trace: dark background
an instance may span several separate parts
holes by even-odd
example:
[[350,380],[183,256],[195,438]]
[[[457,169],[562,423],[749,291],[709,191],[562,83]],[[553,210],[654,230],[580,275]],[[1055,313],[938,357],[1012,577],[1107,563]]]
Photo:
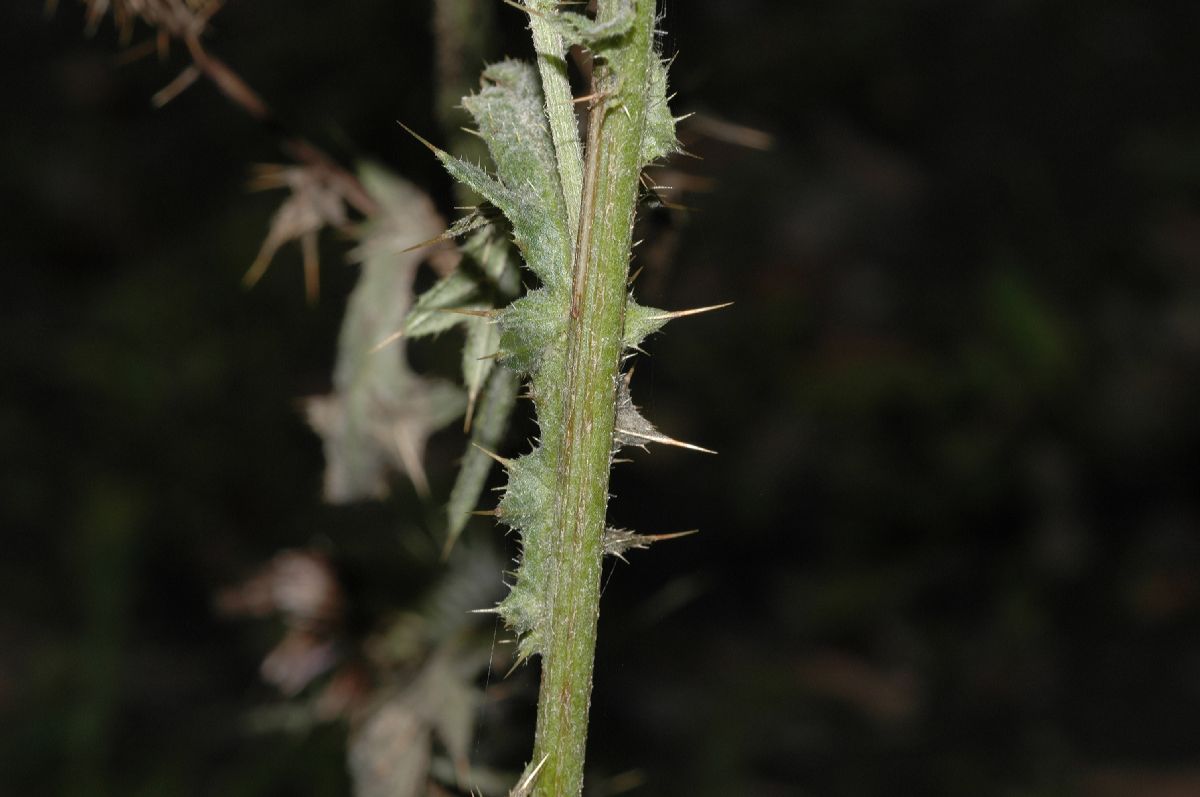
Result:
[[[638,369],[636,398],[664,431],[721,451],[717,459],[662,449],[616,471],[611,519],[649,533],[701,527],[702,535],[633,554],[606,577],[589,752],[592,783],[641,783],[634,795],[1200,795],[1200,489],[1200,54],[1200,4],[1187,2],[669,0],[666,7],[677,112],[702,111],[771,134],[766,152],[682,131],[697,155],[672,165],[712,187],[686,196],[689,214],[646,211],[659,239],[679,234],[677,252],[638,281],[647,302],[673,308],[736,300],[730,311],[670,325]],[[0,219],[5,289],[0,294],[0,523],[0,793],[19,795],[346,795],[341,726],[290,735],[247,732],[246,712],[277,699],[256,672],[279,627],[216,617],[212,596],[284,548],[320,545],[371,611],[404,601],[421,579],[404,552],[432,544],[435,510],[401,483],[389,503],[337,509],[320,503],[321,447],[294,407],[296,398],[327,390],[342,302],[356,275],[336,234],[323,237],[322,303],[305,307],[296,249],[286,249],[254,292],[239,287],[280,197],[244,191],[251,163],[280,161],[273,139],[203,82],[158,112],[148,101],[186,62],[120,64],[111,23],[86,39],[80,9],[67,2],[49,22],[35,0],[0,5]],[[429,189],[452,214],[449,180],[394,122],[436,131],[429,12],[424,2],[237,0],[220,13],[207,43],[298,128],[347,162],[369,154]],[[435,496],[445,496],[462,439],[451,429],[433,440],[430,466]],[[528,54],[518,13],[504,8],[495,54]],[[480,733],[529,740],[528,710],[513,709],[506,727],[484,724]],[[481,522],[467,536],[499,547],[502,536]],[[517,768],[527,753],[523,740],[494,765]],[[516,677],[513,701],[528,700],[532,672]]]

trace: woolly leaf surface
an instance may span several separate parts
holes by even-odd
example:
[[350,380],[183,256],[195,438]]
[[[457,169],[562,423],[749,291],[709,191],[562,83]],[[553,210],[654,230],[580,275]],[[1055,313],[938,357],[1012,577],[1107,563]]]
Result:
[[467,185],[504,213],[511,218],[518,207],[519,199],[516,194],[480,166],[455,157],[444,151],[435,148],[434,153],[452,177]]
[[629,386],[628,379],[621,379],[618,385],[614,431],[614,452],[623,446],[631,445],[644,448],[648,441],[661,436],[656,428],[641,414],[639,409],[633,402]]
[[504,309],[500,315],[501,339],[500,347],[504,354],[504,364],[520,373],[530,373],[538,369],[550,348],[563,345],[566,339],[569,308],[569,297],[565,290],[553,290],[542,288],[530,292]]
[[498,181],[460,161],[453,167],[471,179],[468,183],[503,212],[512,224],[514,238],[524,257],[526,264],[547,286],[563,286],[569,279],[572,249],[564,200],[556,166],[554,150],[536,70],[530,65],[507,59],[489,66],[483,74],[484,87],[477,93],[464,98],[464,105],[474,117],[496,165]]
[[662,329],[669,320],[665,311],[656,308],[640,305],[631,298],[627,301],[623,341],[624,348],[637,348],[650,335]]
[[557,175],[555,154],[546,116],[537,72],[531,64],[511,59],[489,65],[482,74],[483,88],[477,93],[464,98],[463,105],[473,116],[495,164],[499,180],[528,202],[534,197],[544,210],[565,220],[565,210]]
[[630,31],[634,20],[633,8],[629,7],[621,11],[610,20],[599,22],[582,14],[571,12],[559,12],[548,16],[551,25],[563,38],[567,44],[577,44],[590,49],[602,50],[606,44],[612,43]]
[[509,480],[505,494],[498,508],[500,521],[521,532],[522,554],[516,583],[498,608],[506,621],[521,637],[519,655],[523,658],[540,650],[539,625],[547,610],[545,592],[550,580],[553,553],[550,549],[554,470],[543,449],[538,449],[509,463],[508,470]]
[[641,146],[641,164],[646,165],[669,155],[678,150],[675,119],[672,115],[668,102],[667,89],[667,66],[655,57],[650,63],[650,78],[647,87],[647,118]]

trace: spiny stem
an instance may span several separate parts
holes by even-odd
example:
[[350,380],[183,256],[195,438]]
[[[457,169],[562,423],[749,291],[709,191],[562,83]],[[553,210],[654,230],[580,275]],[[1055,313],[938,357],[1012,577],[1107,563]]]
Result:
[[[640,158],[647,103],[644,89],[653,52],[654,0],[635,0],[636,18],[621,47],[621,78],[618,82],[611,63],[597,62],[593,88],[603,99],[594,105],[590,115],[587,156],[576,248],[564,378],[563,425],[553,431],[560,456],[555,480],[554,545],[557,559],[549,585],[547,635],[544,648],[534,761],[546,760],[533,792],[540,797],[577,797],[581,791],[600,589],[600,580],[618,376],[627,296],[626,286],[633,221],[641,166]],[[597,19],[605,22],[629,7],[629,0],[600,0]]]

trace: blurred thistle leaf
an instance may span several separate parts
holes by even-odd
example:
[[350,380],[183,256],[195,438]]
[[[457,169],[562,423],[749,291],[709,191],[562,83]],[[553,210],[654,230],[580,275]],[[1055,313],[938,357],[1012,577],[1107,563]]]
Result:
[[265,565],[240,584],[220,590],[216,599],[218,612],[230,616],[265,617],[279,613],[289,626],[307,629],[326,628],[340,623],[344,612],[344,597],[331,563],[322,553],[304,550],[284,550],[277,554]]
[[[259,675],[286,697],[294,698],[325,673],[330,675],[309,699],[260,708],[249,719],[257,731],[302,731],[332,720],[355,719],[359,723],[398,695],[408,711],[434,730],[461,773],[466,771],[466,751],[479,694],[472,684],[493,655],[485,637],[473,633],[480,621],[470,610],[494,601],[500,591],[499,560],[490,546],[464,546],[425,594],[409,609],[400,612],[363,639],[347,633],[345,594],[333,566],[324,554],[309,550],[284,550],[241,583],[221,590],[215,598],[218,611],[228,616],[281,617],[288,630],[263,661]],[[404,725],[395,716],[383,724]]]
[[351,735],[348,746],[348,762],[356,797],[418,797],[424,794],[432,753],[432,731],[402,694],[376,708]]
[[[495,449],[503,437],[515,402],[518,380],[510,370],[494,368],[502,332],[492,317],[495,306],[515,296],[519,288],[519,262],[502,225],[494,223],[478,228],[478,213],[465,218],[443,235],[472,232],[462,247],[463,258],[457,271],[445,277],[420,296],[405,320],[404,327],[383,342],[399,337],[420,337],[437,333],[461,324],[468,326],[462,358],[463,377],[468,399],[464,430],[472,433],[471,444],[467,446],[448,506],[448,531],[444,553],[448,555],[479,499],[493,460],[483,451]],[[481,417],[475,422],[477,407]]]
[[503,437],[515,402],[519,381],[514,373],[505,367],[493,369],[486,389],[479,404],[479,410],[472,429],[472,437],[463,458],[447,507],[448,529],[445,551],[448,555],[477,506],[494,460],[485,451],[495,450]]
[[432,742],[435,736],[453,762],[456,785],[464,788],[470,775],[468,756],[474,728],[474,718],[483,694],[472,682],[489,660],[451,641],[441,646],[431,655],[415,678],[378,701],[357,723],[350,736],[348,755],[356,797],[405,797],[425,794],[424,787],[429,778],[432,760]]
[[443,575],[420,603],[419,612],[426,625],[426,635],[431,645],[439,645],[461,634],[465,628],[475,626],[480,616],[471,612],[494,601],[502,591],[503,582],[500,574],[503,564],[490,544],[462,545],[451,559]]
[[400,326],[412,302],[412,287],[416,269],[425,254],[407,249],[411,243],[431,239],[443,226],[428,197],[409,183],[376,166],[361,168],[362,181],[378,204],[379,212],[364,225],[359,253],[364,259],[361,276],[351,296],[340,336],[333,395],[310,399],[306,404],[309,421],[324,440],[326,456],[325,495],[328,502],[341,503],[382,497],[388,493],[387,475],[392,471],[406,474],[421,493],[429,492],[422,459],[428,436],[461,415],[467,403],[461,389],[443,380],[422,377],[410,370],[403,347],[375,350],[375,343]]
[[314,633],[292,628],[270,652],[260,665],[260,673],[263,681],[273,686],[286,696],[296,695],[314,680],[332,669],[339,662],[340,652],[336,642]]
[[315,679],[338,664],[341,654],[339,643],[345,614],[345,598],[332,565],[325,555],[312,551],[286,550],[279,553],[242,583],[219,591],[216,600],[217,610],[225,615],[263,617],[279,614],[289,630],[262,662],[260,672],[263,679],[286,695],[296,695]]
[[417,699],[423,714],[454,763],[460,782],[466,779],[469,766],[469,752],[474,726],[475,715],[482,698],[482,692],[470,683],[469,678],[474,675],[474,667],[466,668],[467,661],[459,661],[439,655],[433,659],[420,678],[409,690]]

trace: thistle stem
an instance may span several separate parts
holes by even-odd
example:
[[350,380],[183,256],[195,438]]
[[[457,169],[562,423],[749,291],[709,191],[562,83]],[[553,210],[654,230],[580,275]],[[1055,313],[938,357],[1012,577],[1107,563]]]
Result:
[[[555,563],[549,591],[549,609],[533,761],[546,761],[533,788],[537,797],[577,797],[581,791],[599,602],[601,568],[617,388],[627,294],[627,274],[641,163],[640,159],[647,104],[645,88],[653,55],[654,0],[634,0],[636,18],[631,30],[623,36],[619,51],[596,64],[592,86],[598,98],[591,109],[576,248],[563,389],[564,424],[554,431],[561,456],[555,482]],[[629,8],[630,0],[600,0],[597,18],[602,22]],[[613,63],[620,59],[620,81]]]

